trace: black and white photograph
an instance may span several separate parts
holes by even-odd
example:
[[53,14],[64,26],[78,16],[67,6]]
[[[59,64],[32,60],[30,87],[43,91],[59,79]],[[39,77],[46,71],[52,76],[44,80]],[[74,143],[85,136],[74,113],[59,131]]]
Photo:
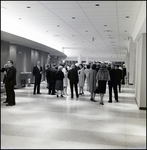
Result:
[[61,1],[1,1],[1,88],[1,149],[146,149],[146,1]]

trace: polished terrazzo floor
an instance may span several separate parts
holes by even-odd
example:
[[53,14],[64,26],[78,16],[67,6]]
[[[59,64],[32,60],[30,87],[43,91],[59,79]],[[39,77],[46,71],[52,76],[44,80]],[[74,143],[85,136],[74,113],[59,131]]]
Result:
[[[46,87],[46,82],[42,82],[41,87],[41,95],[33,95],[33,85],[30,87],[24,87],[23,89],[19,89],[15,90],[16,98],[16,106],[7,106],[2,102],[5,98],[1,100],[1,148],[4,149],[62,149],[126,149],[130,148],[133,149],[146,149],[146,110],[139,110],[134,99],[135,95],[133,86],[127,85],[122,85],[122,93],[119,93],[119,103],[115,102],[114,97],[113,98],[113,103],[108,103],[108,86],[104,99],[104,105],[99,105],[100,96],[96,95],[97,102],[93,102],[89,100],[90,96],[89,92],[85,91],[84,95],[80,96],[78,100],[70,98],[70,95],[58,98],[54,95],[47,95],[48,91]],[[70,90],[68,86],[68,94],[70,94]]]

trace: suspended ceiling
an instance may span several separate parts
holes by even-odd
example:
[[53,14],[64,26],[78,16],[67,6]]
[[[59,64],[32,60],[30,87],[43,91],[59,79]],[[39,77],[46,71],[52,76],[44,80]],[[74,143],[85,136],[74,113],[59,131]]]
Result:
[[[32,40],[44,45],[49,46],[62,52],[69,57],[76,57],[80,54],[82,57],[86,57],[103,58],[106,60],[124,60],[127,52],[128,39],[132,34],[140,8],[142,1],[1,1],[1,11],[2,23],[4,21],[11,24],[12,31],[14,31],[13,26],[15,26],[15,34],[21,36],[25,35],[28,39]],[[28,47],[30,43],[28,41],[27,45]],[[29,34],[33,36],[31,38]],[[3,27],[5,30],[7,28]],[[34,45],[35,48],[35,42]]]

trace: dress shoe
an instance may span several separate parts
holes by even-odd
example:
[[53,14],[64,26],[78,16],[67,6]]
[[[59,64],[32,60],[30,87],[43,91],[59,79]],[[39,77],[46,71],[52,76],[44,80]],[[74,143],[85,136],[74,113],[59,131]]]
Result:
[[93,102],[97,102],[97,101],[93,99]]
[[14,105],[6,104],[6,106],[12,106]]
[[61,97],[64,97],[62,94]]
[[38,93],[36,94],[40,94],[42,93]]
[[93,101],[93,98],[90,98],[91,101]]
[[118,102],[118,100],[115,101]]
[[59,97],[58,94],[57,97]]
[[112,103],[112,101],[107,101],[110,103]]
[[8,101],[4,101],[3,103],[8,103]]
[[104,105],[104,103],[102,102],[99,103],[102,105]]

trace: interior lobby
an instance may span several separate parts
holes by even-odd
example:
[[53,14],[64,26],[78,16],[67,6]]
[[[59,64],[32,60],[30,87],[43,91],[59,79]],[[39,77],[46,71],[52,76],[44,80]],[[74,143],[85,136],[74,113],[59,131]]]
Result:
[[[3,83],[4,75],[1,71],[1,149],[146,149],[146,1],[1,1],[1,69],[8,60],[12,60],[17,71],[16,77],[15,94],[16,105],[10,107],[3,103],[6,99],[5,85]],[[108,83],[106,86],[106,93],[104,96],[104,105],[100,105],[100,95],[96,93],[95,102],[90,101],[90,93],[87,89],[87,82],[84,83],[84,95],[79,95],[79,99],[71,98],[70,84],[68,80],[67,94],[57,98],[57,96],[48,94],[46,75],[45,68],[47,64],[55,64],[67,63],[71,63],[75,62],[77,66],[82,63],[86,64],[98,62],[111,63],[117,64],[121,63],[125,65],[127,72],[124,85],[121,85],[121,93],[118,91],[118,97],[119,103],[114,100],[114,93],[112,90],[112,103],[108,103],[109,97],[109,92]],[[33,68],[40,60],[43,71],[40,89],[41,94],[33,94],[35,78],[32,74]]]

